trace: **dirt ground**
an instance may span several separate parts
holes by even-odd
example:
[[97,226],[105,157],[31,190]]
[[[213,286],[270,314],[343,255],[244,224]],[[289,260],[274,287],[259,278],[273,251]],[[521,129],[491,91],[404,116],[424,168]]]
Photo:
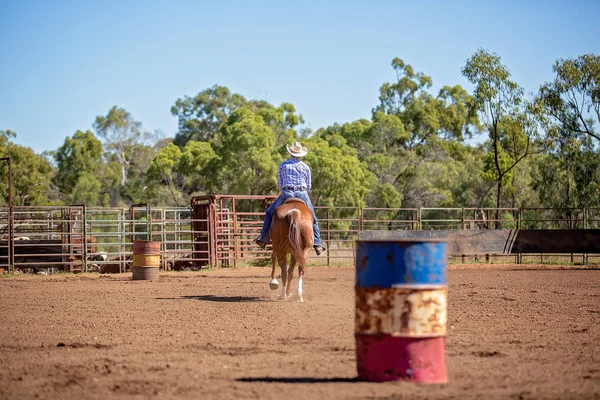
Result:
[[0,279],[0,399],[110,399],[114,398],[225,399],[600,399],[600,268],[493,265],[489,266],[449,265],[449,315],[446,354],[449,383],[444,385],[421,385],[405,382],[371,383],[357,381],[354,340],[354,267],[309,267],[304,284],[306,303],[276,301],[277,292],[269,290],[269,268],[224,269],[181,273],[161,273],[160,281],[131,281],[131,275],[83,275],[20,276]]

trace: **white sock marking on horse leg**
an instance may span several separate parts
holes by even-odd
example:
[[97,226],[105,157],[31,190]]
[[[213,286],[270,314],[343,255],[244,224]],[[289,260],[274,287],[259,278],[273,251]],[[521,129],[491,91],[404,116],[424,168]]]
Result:
[[303,292],[302,283],[302,276],[299,276],[298,283],[298,293],[299,301],[302,302],[303,302],[303,298],[302,296]]
[[286,298],[286,285],[283,285],[282,283],[282,291],[279,297],[280,300],[285,300]]

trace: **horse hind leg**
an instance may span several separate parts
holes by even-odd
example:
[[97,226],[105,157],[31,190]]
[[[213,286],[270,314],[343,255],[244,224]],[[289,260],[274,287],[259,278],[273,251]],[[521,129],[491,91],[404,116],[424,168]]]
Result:
[[[305,265],[299,264],[298,267],[298,273],[299,273],[297,289],[298,297],[298,301],[300,302],[304,302],[303,295],[303,277],[305,269]],[[308,260],[311,247],[310,247],[303,249],[305,263]]]
[[301,265],[300,267],[299,265],[298,270],[299,273],[297,290],[298,292],[298,301],[300,302],[304,302],[303,295],[303,281],[304,269]]
[[[290,296],[291,288],[291,282],[293,278],[294,271],[297,262],[294,256],[291,256],[290,267],[289,265],[288,272],[288,278],[289,280],[287,288],[287,293],[288,297]],[[301,293],[298,293],[298,296],[301,296]]]
[[274,251],[271,256],[272,264],[271,280],[269,285],[271,289],[276,290],[279,285],[275,275],[277,261]]
[[289,285],[289,279],[286,267],[286,259],[285,255],[281,256],[278,256],[277,258],[281,271],[282,287],[280,296],[277,298],[280,300],[286,300],[289,294],[289,290],[285,289],[290,286]]

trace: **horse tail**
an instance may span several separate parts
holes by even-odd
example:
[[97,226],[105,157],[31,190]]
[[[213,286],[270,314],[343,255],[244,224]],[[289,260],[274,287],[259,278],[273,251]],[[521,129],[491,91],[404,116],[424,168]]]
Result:
[[288,236],[291,249],[293,255],[300,266],[305,267],[306,265],[306,261],[304,255],[302,244],[302,233],[300,225],[301,214],[299,209],[293,209],[288,212],[289,226],[289,231]]

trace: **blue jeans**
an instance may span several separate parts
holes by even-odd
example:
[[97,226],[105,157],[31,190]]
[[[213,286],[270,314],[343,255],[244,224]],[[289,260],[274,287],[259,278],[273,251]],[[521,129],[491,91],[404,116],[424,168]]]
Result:
[[314,246],[321,246],[322,242],[320,237],[320,233],[318,225],[318,221],[311,201],[306,191],[297,191],[283,190],[281,195],[269,206],[265,212],[265,216],[263,225],[259,239],[264,242],[270,242],[269,233],[274,211],[275,213],[276,208],[282,205],[288,198],[297,198],[303,200],[312,212],[314,220],[313,231],[314,229]]

